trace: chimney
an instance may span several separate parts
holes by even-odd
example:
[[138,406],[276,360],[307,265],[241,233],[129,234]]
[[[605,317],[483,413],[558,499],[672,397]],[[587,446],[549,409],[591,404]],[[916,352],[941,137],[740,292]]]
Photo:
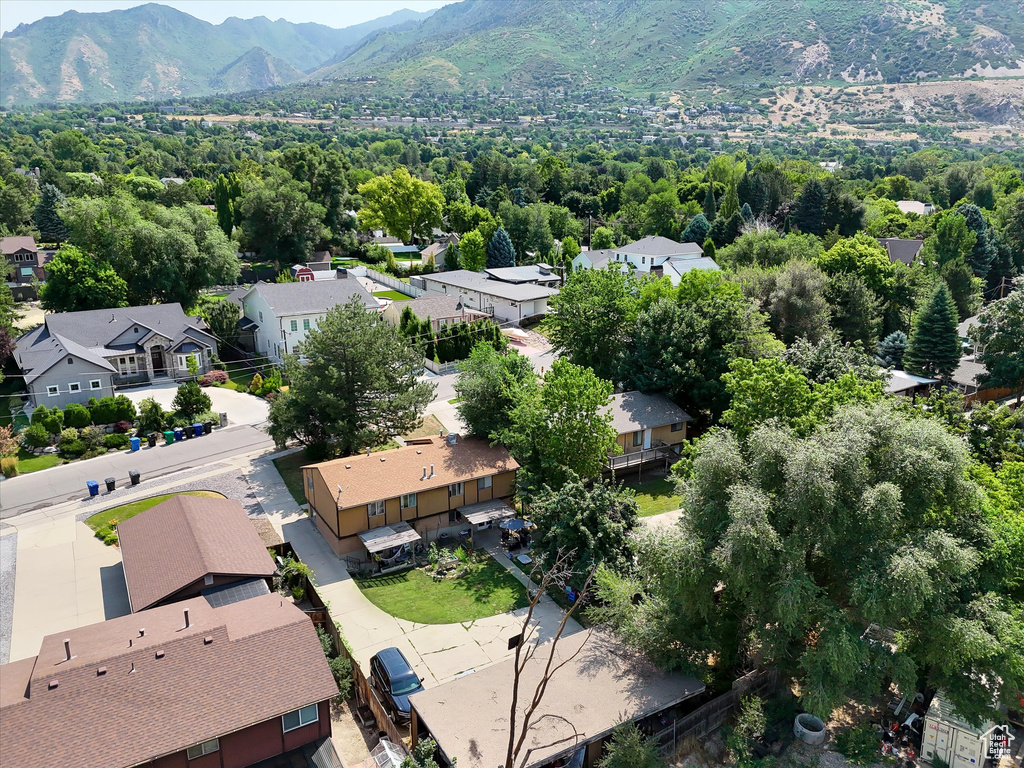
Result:
[[184,628],[190,628],[190,622],[189,611],[188,609],[184,609]]
[[339,267],[336,271],[336,279],[347,279],[348,272],[347,268]]
[[430,473],[429,477],[432,478],[435,476],[434,468],[434,464],[430,464]]
[[145,636],[145,628],[140,628],[139,632],[139,636],[140,638]]
[[72,658],[70,647],[70,639],[65,638],[63,642],[64,643],[65,657],[64,661],[70,661]]

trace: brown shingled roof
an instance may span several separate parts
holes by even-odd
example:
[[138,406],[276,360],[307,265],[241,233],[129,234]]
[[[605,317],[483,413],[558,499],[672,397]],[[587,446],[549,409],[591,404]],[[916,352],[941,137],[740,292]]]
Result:
[[[86,768],[120,768],[137,765],[335,696],[338,690],[311,622],[298,608],[278,595],[268,595],[214,609],[201,597],[45,637],[38,657],[0,667],[0,763],[2,767],[44,766]],[[63,639],[68,638],[73,659],[65,661]],[[184,629],[183,608],[188,608],[191,627]]]
[[[334,460],[305,467],[321,473],[328,487],[334,491],[340,484],[342,491],[336,501],[341,509],[411,493],[415,493],[518,469],[519,465],[503,446],[491,446],[486,441],[462,437],[453,445],[443,438],[435,437],[429,443],[417,444],[371,454]],[[423,467],[429,475],[431,464],[434,469],[434,476],[423,480]]]
[[242,506],[235,500],[208,497],[176,496],[120,523],[117,528],[131,607],[135,612],[148,608],[209,574],[270,577],[276,570],[273,561]]

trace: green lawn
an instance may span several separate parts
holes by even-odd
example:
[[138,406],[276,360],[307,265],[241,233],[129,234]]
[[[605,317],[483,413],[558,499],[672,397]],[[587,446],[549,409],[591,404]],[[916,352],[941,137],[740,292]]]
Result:
[[45,454],[36,456],[22,448],[18,452],[18,466],[19,474],[26,474],[62,464],[62,459],[56,454]]
[[257,358],[250,361],[242,361],[228,362],[224,363],[224,368],[228,374],[230,380],[236,384],[236,388],[242,390],[246,390],[257,370],[262,374],[268,371],[264,366],[270,362],[267,358]]
[[304,492],[301,467],[311,463],[307,457],[303,449],[294,453],[281,457],[272,460],[281,475],[284,482],[297,504],[302,505],[307,504]]
[[639,483],[635,481],[625,481],[626,487],[633,489],[639,506],[639,513],[641,517],[651,516],[678,509],[681,505],[681,499],[675,492],[675,482],[659,476]]
[[527,590],[504,568],[488,556],[483,560],[470,564],[468,572],[460,578],[449,577],[435,582],[431,575],[418,568],[398,574],[355,580],[366,598],[382,610],[396,617],[423,624],[442,624],[471,621],[528,606]]
[[114,531],[117,523],[130,518],[174,496],[181,495],[225,498],[222,494],[211,491],[191,491],[178,494],[166,494],[148,498],[118,506],[96,514],[86,519],[85,523],[94,531],[97,537],[109,544],[116,542],[116,535]]
[[397,291],[389,290],[384,291],[378,291],[373,293],[374,297],[390,299],[396,301],[406,301],[411,299],[411,297]]

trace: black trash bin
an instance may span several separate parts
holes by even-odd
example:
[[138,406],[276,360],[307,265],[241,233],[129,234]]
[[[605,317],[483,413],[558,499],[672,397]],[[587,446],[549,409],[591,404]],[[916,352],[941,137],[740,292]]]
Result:
[[109,477],[105,479],[106,488],[108,492],[114,491],[116,487],[116,481],[114,477]]
[[129,473],[130,480],[132,486],[138,485],[140,481],[140,472],[137,470],[131,470]]
[[209,420],[203,422],[203,430],[204,434],[211,434],[213,426],[213,422]]
[[147,437],[147,441],[149,448],[156,447],[159,437],[158,433],[150,433]]

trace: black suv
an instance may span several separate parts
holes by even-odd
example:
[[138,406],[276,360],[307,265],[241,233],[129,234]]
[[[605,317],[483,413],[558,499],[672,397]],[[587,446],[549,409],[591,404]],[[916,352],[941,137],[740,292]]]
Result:
[[414,671],[404,656],[398,648],[392,647],[378,652],[371,660],[371,685],[377,690],[385,706],[390,709],[396,723],[404,723],[410,719],[410,707],[409,696],[423,690],[422,681]]

